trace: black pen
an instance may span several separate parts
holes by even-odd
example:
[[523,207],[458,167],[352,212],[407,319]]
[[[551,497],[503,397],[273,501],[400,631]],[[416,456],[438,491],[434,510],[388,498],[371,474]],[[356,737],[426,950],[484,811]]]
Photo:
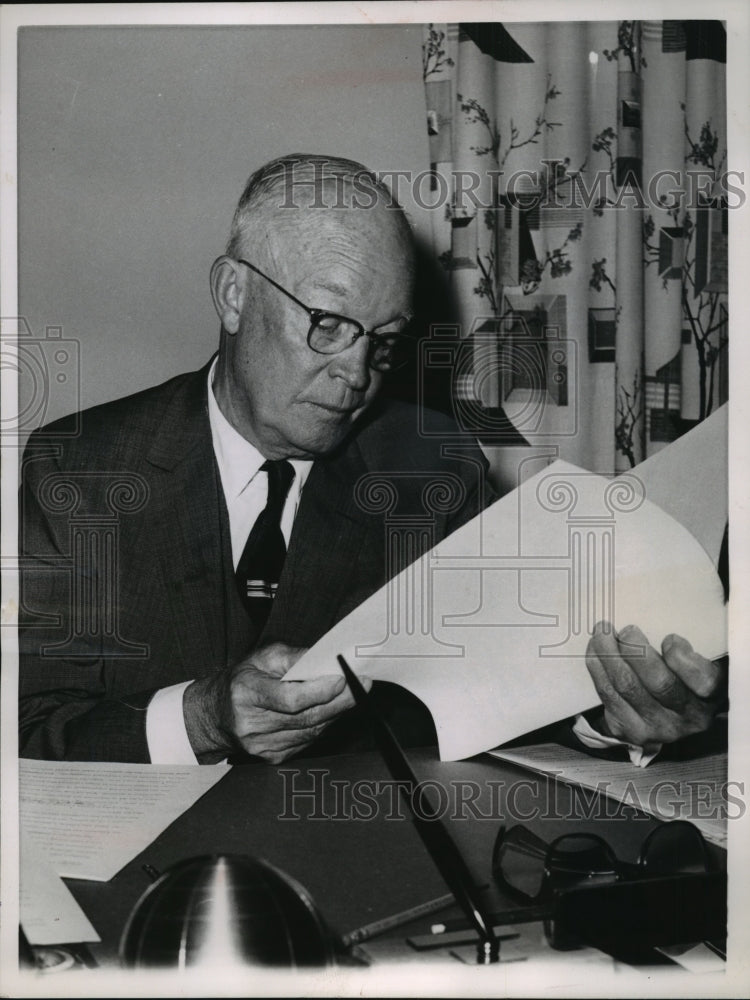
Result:
[[393,778],[400,783],[399,790],[411,814],[413,824],[426,849],[479,938],[477,945],[477,960],[480,965],[499,961],[499,942],[488,919],[479,890],[465,861],[447,829],[431,809],[405,755],[396,738],[342,655],[337,656],[338,661],[357,705],[366,713],[372,726],[375,739],[385,762]]

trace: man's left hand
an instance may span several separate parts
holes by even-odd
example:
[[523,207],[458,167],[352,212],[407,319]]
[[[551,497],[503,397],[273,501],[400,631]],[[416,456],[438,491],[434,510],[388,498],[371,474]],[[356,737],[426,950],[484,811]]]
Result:
[[708,729],[726,694],[726,668],[697,654],[687,640],[677,635],[669,635],[662,641],[661,656],[648,642],[644,634],[635,626],[628,626],[617,633],[609,623],[599,622],[595,628],[587,648],[586,663],[604,709],[603,719],[596,726],[605,734],[648,750],[658,744],[669,743]]

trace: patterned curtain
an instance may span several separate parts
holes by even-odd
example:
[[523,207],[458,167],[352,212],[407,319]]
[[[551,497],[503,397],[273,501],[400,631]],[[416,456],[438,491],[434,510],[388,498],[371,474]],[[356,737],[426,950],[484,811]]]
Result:
[[[627,469],[670,442],[725,401],[727,388],[727,205],[733,203],[726,168],[725,29],[719,21],[623,21],[619,22],[429,24],[424,28],[423,61],[431,166],[434,247],[446,273],[459,317],[460,351],[453,384],[455,410],[485,445],[530,444],[604,474]],[[435,342],[446,332],[433,328]]]

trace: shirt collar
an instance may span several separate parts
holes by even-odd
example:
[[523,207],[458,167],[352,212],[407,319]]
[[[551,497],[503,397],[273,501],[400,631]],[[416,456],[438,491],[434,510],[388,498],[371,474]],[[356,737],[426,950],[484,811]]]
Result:
[[[227,500],[240,496],[257,474],[265,460],[264,456],[230,424],[221,411],[213,391],[213,380],[218,358],[216,358],[210,368],[208,375],[208,412],[214,452],[218,463],[221,480]],[[312,460],[288,459],[295,472],[295,484],[298,490],[302,488],[312,465]]]

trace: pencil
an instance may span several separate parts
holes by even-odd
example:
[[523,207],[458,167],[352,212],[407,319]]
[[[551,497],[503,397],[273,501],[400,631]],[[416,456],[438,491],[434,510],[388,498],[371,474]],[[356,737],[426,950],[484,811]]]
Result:
[[[552,914],[552,907],[546,904],[514,908],[490,915],[496,927],[510,924],[534,922],[549,918]],[[433,935],[468,930],[472,925],[464,918],[455,918],[432,924],[430,930]]]
[[349,947],[392,929],[405,924],[418,917],[433,913],[456,902],[453,894],[449,893],[363,926],[342,936],[342,940],[345,947]]

